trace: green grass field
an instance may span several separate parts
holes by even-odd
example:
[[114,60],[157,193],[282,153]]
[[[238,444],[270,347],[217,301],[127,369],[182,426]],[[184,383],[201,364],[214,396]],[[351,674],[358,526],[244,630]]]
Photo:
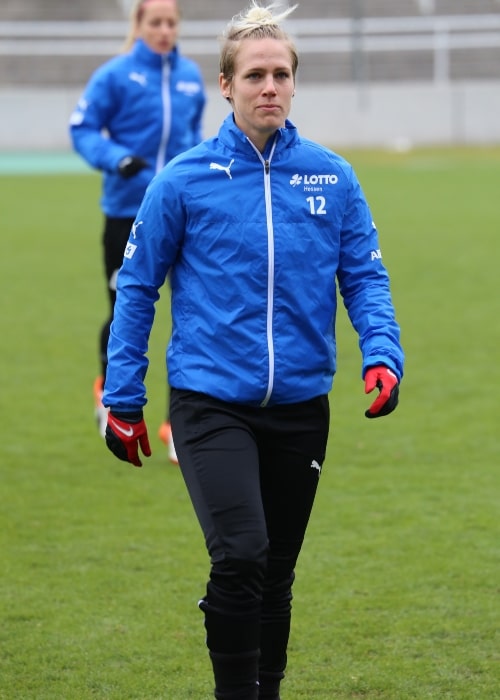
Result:
[[[379,229],[384,260],[389,269],[407,362],[398,411],[388,418],[370,422],[362,415],[370,400],[364,396],[356,338],[342,310],[338,321],[339,369],[332,397],[332,434],[317,501],[297,571],[288,675],[283,687],[282,700],[491,700],[500,698],[499,519],[500,492],[499,363],[500,332],[499,255],[500,148],[416,151],[407,153],[346,152],[359,174]],[[141,471],[118,461],[105,448],[93,420],[92,383],[97,371],[97,335],[106,303],[100,256],[99,176],[95,174],[0,176],[2,204],[2,403],[0,553],[0,699],[5,700],[210,700],[213,684],[205,648],[202,617],[195,604],[204,591],[208,568],[203,542],[178,469],[169,465],[156,431],[165,411],[164,347],[169,329],[168,299],[161,298],[151,342],[147,419],[154,454]]]

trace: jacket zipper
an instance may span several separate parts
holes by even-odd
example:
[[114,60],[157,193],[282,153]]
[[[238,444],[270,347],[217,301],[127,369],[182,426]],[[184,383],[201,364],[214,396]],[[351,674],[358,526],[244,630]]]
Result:
[[162,82],[161,89],[163,113],[162,131],[161,138],[157,154],[155,171],[157,173],[164,167],[166,159],[168,141],[170,136],[171,124],[171,106],[170,83],[170,64],[167,56],[163,57],[162,74]]
[[264,408],[268,403],[272,395],[274,384],[274,377],[275,361],[274,350],[273,327],[274,289],[274,234],[272,214],[272,201],[271,192],[270,169],[271,162],[277,142],[277,134],[268,157],[265,161],[261,153],[249,139],[249,142],[256,152],[264,168],[264,186],[266,213],[268,246],[268,277],[267,300],[267,318],[266,325],[269,366],[268,383],[267,390],[264,398],[260,405]]

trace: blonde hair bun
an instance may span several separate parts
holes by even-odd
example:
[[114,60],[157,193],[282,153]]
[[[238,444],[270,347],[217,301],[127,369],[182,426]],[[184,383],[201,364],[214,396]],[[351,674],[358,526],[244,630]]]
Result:
[[257,0],[253,0],[252,5],[246,10],[235,16],[229,24],[224,33],[226,37],[230,34],[234,36],[242,32],[247,33],[262,27],[271,26],[278,26],[282,22],[296,9],[297,5],[288,8],[278,14],[273,14],[273,10],[277,10],[281,8],[283,4],[275,2],[267,6],[258,5]]

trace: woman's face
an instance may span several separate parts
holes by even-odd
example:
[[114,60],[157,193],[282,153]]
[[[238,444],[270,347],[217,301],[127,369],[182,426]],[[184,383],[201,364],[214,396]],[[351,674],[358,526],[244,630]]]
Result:
[[174,0],[146,0],[141,9],[141,13],[137,21],[136,34],[136,38],[141,38],[152,51],[159,54],[164,54],[170,52],[174,47],[177,41],[179,25],[179,16],[177,4]]
[[284,41],[270,38],[242,40],[235,57],[234,74],[232,80],[228,80],[221,74],[219,78],[220,89],[223,96],[230,99],[234,114],[236,124],[250,139],[259,150],[263,151],[269,138],[276,130],[284,125],[290,111],[295,83],[292,68],[292,59],[289,46]]

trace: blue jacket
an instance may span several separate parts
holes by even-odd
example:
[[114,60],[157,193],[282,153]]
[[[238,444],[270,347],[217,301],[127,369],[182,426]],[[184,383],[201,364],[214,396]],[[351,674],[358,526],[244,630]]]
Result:
[[167,350],[169,384],[176,388],[202,392],[222,400],[258,406],[299,402],[330,392],[336,367],[335,321],[337,302],[337,284],[353,325],[359,335],[363,374],[367,367],[384,363],[402,377],[403,359],[386,270],[383,266],[375,224],[353,169],[344,159],[316,143],[300,138],[291,122],[277,132],[262,156],[228,116],[218,135],[173,160],[151,183],[133,226],[118,279],[118,293],[108,350],[108,367],[103,404],[129,411],[146,403],[143,380],[147,369],[146,350],[159,289],[171,268],[173,333]]
[[[196,63],[180,55],[176,48],[168,56],[152,52],[140,38],[135,43],[130,52],[113,58],[97,69],[91,78],[70,119],[70,135],[75,150],[93,167],[103,171],[103,189],[101,204],[104,213],[111,217],[135,217],[147,186],[155,174],[173,157],[201,142],[202,116],[206,99],[201,73]],[[117,173],[117,165],[122,158],[129,155],[142,156],[150,165],[131,178],[125,179]]]

